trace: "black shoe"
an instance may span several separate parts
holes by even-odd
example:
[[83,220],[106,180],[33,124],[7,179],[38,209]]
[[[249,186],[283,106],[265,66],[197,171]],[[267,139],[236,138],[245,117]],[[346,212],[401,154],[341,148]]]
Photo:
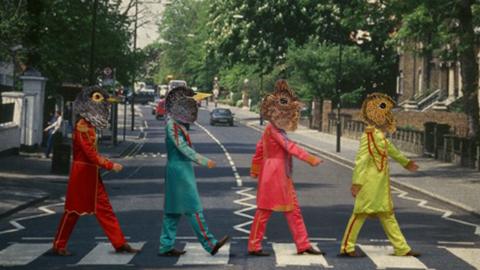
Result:
[[159,256],[172,257],[178,257],[185,254],[187,252],[183,250],[178,250],[174,248],[169,251],[162,253],[158,253]]
[[210,253],[212,256],[216,254],[221,247],[229,240],[229,236],[225,236],[220,240],[219,240],[213,248],[211,252]]
[[115,249],[116,253],[130,253],[135,254],[133,253],[138,253],[141,251],[138,249],[136,249],[132,247],[127,243],[126,243],[120,247]]
[[299,255],[303,254],[305,253],[313,255],[325,255],[326,253],[320,250],[317,250],[312,247],[308,248],[309,249],[302,251],[296,253]]
[[62,256],[64,257],[69,256],[73,256],[73,253],[72,253],[65,249],[58,249],[52,248],[47,254],[47,255],[52,256]]
[[336,256],[340,257],[353,258],[358,258],[365,257],[365,255],[357,252],[355,251],[351,251],[353,252],[341,253]]
[[420,253],[410,250],[409,252],[402,256],[409,256],[416,257],[420,257],[421,255]]
[[266,252],[263,251],[263,250],[260,250],[256,251],[249,251],[248,254],[253,256],[257,256],[261,257],[266,256],[270,256],[270,254]]

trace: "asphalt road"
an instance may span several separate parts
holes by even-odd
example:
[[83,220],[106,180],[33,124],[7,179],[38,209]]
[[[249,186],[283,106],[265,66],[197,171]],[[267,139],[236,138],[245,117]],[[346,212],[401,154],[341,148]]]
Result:
[[[69,250],[74,252],[74,256],[62,258],[43,255],[49,248],[63,209],[61,198],[53,199],[42,204],[22,211],[0,222],[0,232],[11,228],[10,220],[26,217],[18,223],[26,228],[15,232],[0,234],[0,265],[8,269],[166,269],[276,269],[314,269],[323,268],[346,269],[479,269],[480,265],[480,239],[473,227],[446,219],[440,212],[431,208],[451,210],[448,206],[421,195],[394,190],[396,215],[403,232],[412,248],[424,255],[418,259],[389,256],[389,244],[378,221],[373,219],[366,222],[359,237],[360,248],[368,256],[358,259],[346,259],[337,257],[343,232],[352,210],[353,200],[349,192],[351,168],[329,160],[314,168],[300,161],[295,161],[293,178],[308,231],[312,240],[318,247],[327,252],[327,256],[294,256],[294,247],[286,221],[281,213],[275,213],[269,223],[263,249],[273,254],[269,257],[251,257],[247,255],[247,233],[254,200],[256,183],[249,176],[250,160],[261,133],[239,123],[234,126],[209,126],[208,121],[208,111],[200,110],[198,125],[193,125],[190,132],[195,149],[200,153],[216,161],[218,168],[195,167],[198,185],[208,226],[218,239],[227,233],[233,240],[214,258],[199,248],[192,230],[186,220],[182,220],[178,231],[177,247],[186,249],[188,254],[180,259],[157,256],[158,242],[161,226],[164,191],[163,181],[166,160],[164,140],[165,136],[163,123],[154,119],[148,108],[143,107],[145,138],[137,141],[137,148],[128,156],[117,161],[125,165],[125,170],[117,174],[109,173],[104,176],[104,183],[122,228],[131,243],[142,247],[142,252],[136,256],[114,254],[95,218],[90,216],[81,217],[69,242]],[[480,224],[480,218],[456,211],[452,218]],[[31,218],[31,216],[51,211],[43,217]],[[417,206],[421,200],[425,200],[424,206]]]

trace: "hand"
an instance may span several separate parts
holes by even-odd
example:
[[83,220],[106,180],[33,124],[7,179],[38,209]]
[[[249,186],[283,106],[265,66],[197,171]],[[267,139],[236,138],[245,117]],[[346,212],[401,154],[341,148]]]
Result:
[[216,162],[212,160],[209,160],[207,164],[208,169],[209,168],[213,168],[216,167]]
[[323,162],[323,160],[319,159],[319,158],[312,155],[308,159],[308,163],[312,166],[314,167],[319,165],[319,164]]
[[112,170],[117,173],[121,171],[123,169],[123,165],[122,165],[118,163],[114,163],[113,166]]
[[410,161],[405,167],[408,171],[412,172],[416,172],[419,168],[419,167],[414,161]]
[[250,177],[256,179],[258,176],[258,174],[252,173],[250,173]]
[[354,198],[356,197],[358,193],[361,189],[362,187],[361,185],[353,184],[351,187],[351,193]]

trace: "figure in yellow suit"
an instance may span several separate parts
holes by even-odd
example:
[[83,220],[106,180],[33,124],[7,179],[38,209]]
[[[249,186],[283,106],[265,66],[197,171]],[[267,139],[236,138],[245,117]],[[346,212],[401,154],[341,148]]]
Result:
[[420,254],[411,250],[400,230],[399,226],[394,214],[393,204],[391,195],[388,156],[392,158],[409,171],[414,172],[418,169],[417,165],[402,154],[384,135],[388,132],[393,133],[396,129],[396,122],[390,110],[395,106],[394,101],[386,95],[379,93],[369,94],[362,105],[362,115],[367,125],[365,132],[361,138],[360,147],[355,160],[355,167],[353,173],[351,191],[352,195],[355,199],[353,213],[348,223],[341,245],[340,255],[348,257],[359,257],[364,256],[354,250],[357,237],[367,217],[375,217],[379,219],[386,234],[394,249],[394,255],[401,256],[420,256]]

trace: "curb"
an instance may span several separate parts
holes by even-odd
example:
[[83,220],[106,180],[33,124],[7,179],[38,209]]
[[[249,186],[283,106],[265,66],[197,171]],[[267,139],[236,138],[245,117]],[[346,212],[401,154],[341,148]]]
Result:
[[43,196],[38,198],[22,204],[4,212],[0,214],[0,219],[3,219],[9,216],[27,208],[34,205],[44,201],[48,198],[49,198],[49,195],[45,195]]
[[[466,212],[480,218],[480,212],[476,211],[468,206],[438,195],[433,193],[429,191],[415,186],[411,184],[406,183],[390,178],[391,182],[394,187],[405,189],[411,192],[416,192],[432,198]],[[330,152],[323,150],[302,142],[291,139],[300,145],[312,151],[329,158],[340,163],[342,163],[352,167],[356,164],[352,161]],[[263,132],[263,129],[253,125],[249,125],[246,121],[240,120],[239,122],[250,128],[251,128],[259,132]]]

